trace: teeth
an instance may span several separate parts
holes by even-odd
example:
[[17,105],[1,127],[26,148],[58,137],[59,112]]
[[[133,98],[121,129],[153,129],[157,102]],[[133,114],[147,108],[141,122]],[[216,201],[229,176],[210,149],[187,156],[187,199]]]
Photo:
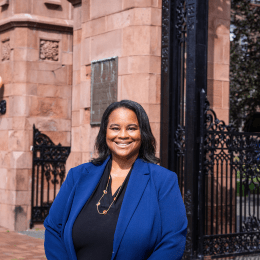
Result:
[[121,144],[117,143],[118,146],[125,147],[129,145],[131,143],[127,144]]

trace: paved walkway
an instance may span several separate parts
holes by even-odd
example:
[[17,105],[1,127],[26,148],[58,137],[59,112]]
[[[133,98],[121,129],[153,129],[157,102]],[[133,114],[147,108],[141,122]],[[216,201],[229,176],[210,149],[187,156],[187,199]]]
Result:
[[[0,260],[47,260],[44,251],[44,232],[43,228],[36,229],[20,232],[16,232],[8,231],[8,229],[0,227]],[[260,255],[258,254],[256,255],[240,256],[236,257],[224,258],[220,258],[217,260],[228,260],[232,259],[239,260],[260,260]],[[209,257],[204,259],[210,259]]]
[[42,260],[46,260],[44,249],[44,241],[42,238],[41,240],[43,231],[39,230],[35,230],[26,232],[20,233],[9,231],[5,228],[0,228],[0,260]]

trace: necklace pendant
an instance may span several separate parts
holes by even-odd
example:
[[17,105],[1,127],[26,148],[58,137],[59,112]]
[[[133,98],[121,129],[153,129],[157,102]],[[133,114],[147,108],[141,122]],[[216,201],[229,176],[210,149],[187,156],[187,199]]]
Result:
[[103,210],[103,214],[106,215],[107,214],[107,210]]
[[106,194],[107,194],[107,190],[103,190],[103,193]]

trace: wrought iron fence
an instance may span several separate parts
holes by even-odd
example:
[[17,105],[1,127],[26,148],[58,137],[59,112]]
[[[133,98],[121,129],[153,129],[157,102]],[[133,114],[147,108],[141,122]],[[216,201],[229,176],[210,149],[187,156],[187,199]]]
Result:
[[204,229],[201,234],[203,246],[202,256],[230,256],[260,252],[260,214],[259,210],[260,204],[260,148],[260,133],[237,132],[231,125],[226,125],[225,122],[218,120],[214,111],[210,109],[209,102],[205,99],[204,108],[204,132],[202,142],[203,157],[201,165],[202,181],[202,199],[200,209],[201,224]]
[[41,132],[33,126],[33,157],[32,180],[31,217],[30,228],[32,228],[35,222],[43,222],[47,216],[52,203],[58,192],[65,178],[65,164],[69,154],[70,154],[70,147],[64,147],[60,145],[62,144],[55,145],[49,137]]
[[208,24],[208,1],[200,0],[162,0],[162,58],[161,111],[161,153],[162,165],[176,172],[187,212],[188,224],[184,259],[201,259],[205,256],[216,257],[255,253],[260,251],[260,173],[260,133],[237,132],[234,128],[217,119],[214,111],[210,109],[209,103],[206,99],[207,79],[207,46]]

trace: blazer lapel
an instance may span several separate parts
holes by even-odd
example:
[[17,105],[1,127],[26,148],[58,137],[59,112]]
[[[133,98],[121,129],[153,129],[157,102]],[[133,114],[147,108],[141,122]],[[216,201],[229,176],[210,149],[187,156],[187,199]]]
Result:
[[105,167],[107,163],[110,158],[110,155],[104,162],[101,166],[96,166],[92,164],[87,164],[85,170],[86,171],[80,179],[76,189],[71,209],[70,225],[69,223],[70,228],[68,228],[68,235],[69,236],[65,237],[65,240],[69,239],[68,244],[71,245],[70,250],[71,248],[71,252],[75,259],[76,259],[76,255],[75,250],[73,245],[72,234],[72,229],[75,221],[78,215],[97,185],[104,171]]
[[114,236],[114,242],[113,246],[114,252],[112,256],[112,260],[114,259],[116,255],[123,237],[127,227],[131,219],[147,185],[148,181],[150,177],[148,165],[142,159],[138,158],[135,163],[133,167],[124,197],[119,216]]

